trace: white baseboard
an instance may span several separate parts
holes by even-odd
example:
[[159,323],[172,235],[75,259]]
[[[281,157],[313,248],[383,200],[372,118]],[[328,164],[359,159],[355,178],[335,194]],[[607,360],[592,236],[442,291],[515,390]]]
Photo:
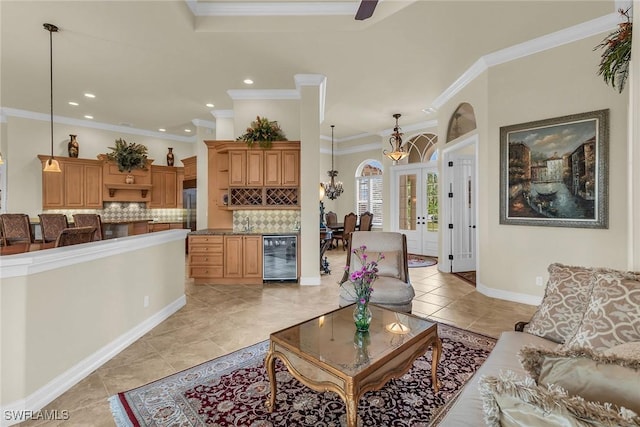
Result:
[[119,337],[55,378],[25,398],[8,404],[0,408],[0,426],[9,426],[24,421],[28,414],[36,415],[38,411],[61,395],[102,365],[111,359],[131,344],[172,315],[186,304],[186,296],[183,295],[159,311]]
[[482,294],[491,297],[505,300],[515,302],[537,306],[541,304],[542,298],[541,296],[537,296],[526,294],[519,293],[492,288],[486,286],[480,283],[476,283],[476,290]]

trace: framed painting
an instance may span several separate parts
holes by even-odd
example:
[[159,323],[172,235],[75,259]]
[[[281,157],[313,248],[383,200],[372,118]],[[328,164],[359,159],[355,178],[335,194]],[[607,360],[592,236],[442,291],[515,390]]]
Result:
[[608,109],[507,126],[500,128],[500,224],[588,228],[608,228],[608,167],[609,111]]

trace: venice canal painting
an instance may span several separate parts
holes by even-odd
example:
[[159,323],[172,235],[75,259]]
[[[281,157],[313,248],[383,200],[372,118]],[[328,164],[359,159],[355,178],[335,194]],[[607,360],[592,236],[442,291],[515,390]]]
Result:
[[504,224],[597,228],[607,228],[607,200],[608,109],[505,127],[501,127],[501,207],[500,222]]

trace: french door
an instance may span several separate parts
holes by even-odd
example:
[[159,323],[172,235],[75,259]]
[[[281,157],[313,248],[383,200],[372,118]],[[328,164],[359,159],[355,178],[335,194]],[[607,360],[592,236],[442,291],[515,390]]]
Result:
[[392,208],[397,214],[393,216],[392,229],[405,234],[407,238],[408,253],[438,256],[438,191],[439,193],[437,165],[433,162],[418,165],[412,164],[404,166],[396,166],[392,173]]

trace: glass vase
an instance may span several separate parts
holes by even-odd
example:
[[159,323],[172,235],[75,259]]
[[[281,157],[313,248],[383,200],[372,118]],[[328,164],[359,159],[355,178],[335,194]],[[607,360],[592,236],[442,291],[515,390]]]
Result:
[[353,316],[356,328],[357,331],[364,332],[368,331],[372,318],[372,314],[368,306],[369,301],[361,302],[359,299],[356,303],[353,314]]

